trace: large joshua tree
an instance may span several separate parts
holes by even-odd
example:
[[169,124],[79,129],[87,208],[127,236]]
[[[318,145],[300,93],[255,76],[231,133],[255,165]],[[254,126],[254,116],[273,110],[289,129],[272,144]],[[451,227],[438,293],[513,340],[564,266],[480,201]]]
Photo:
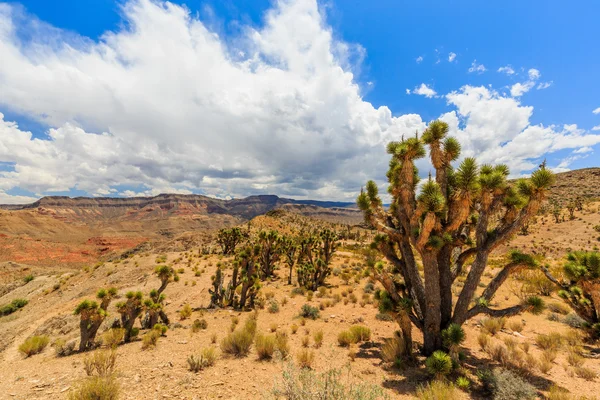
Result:
[[[424,340],[423,353],[428,354],[443,347],[442,331],[453,323],[460,325],[475,315],[507,316],[514,315],[536,305],[535,300],[504,309],[489,308],[489,301],[508,273],[516,269],[512,261],[490,284],[487,297],[474,302],[476,291],[491,252],[517,232],[539,209],[547,188],[553,183],[554,175],[543,165],[531,175],[531,179],[522,179],[513,184],[507,181],[509,171],[506,165],[478,165],[474,158],[465,158],[455,170],[451,164],[460,157],[460,144],[455,138],[447,137],[448,125],[441,121],[432,121],[422,136],[389,143],[387,150],[391,157],[387,175],[391,200],[389,209],[384,209],[376,183],[369,181],[357,200],[368,222],[379,231],[374,244],[386,258],[390,267],[378,263],[373,273],[387,291],[397,313],[397,319],[405,336],[410,336],[411,323],[423,332]],[[425,144],[429,147],[429,153],[435,172],[435,179],[430,178],[419,188],[419,176],[415,161],[426,156]],[[463,271],[468,262],[471,266],[458,299],[453,299],[452,284]],[[422,263],[422,276],[419,263]]]

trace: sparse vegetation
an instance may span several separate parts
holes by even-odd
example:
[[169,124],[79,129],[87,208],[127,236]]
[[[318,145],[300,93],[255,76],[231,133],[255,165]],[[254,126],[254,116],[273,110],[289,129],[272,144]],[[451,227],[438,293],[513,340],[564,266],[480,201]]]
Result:
[[202,349],[198,354],[193,354],[189,356],[187,360],[188,366],[190,371],[194,372],[198,372],[204,369],[214,365],[217,357],[215,349],[211,347]]
[[48,344],[49,340],[48,336],[43,335],[41,336],[33,336],[26,339],[18,348],[20,352],[28,357],[42,352]]

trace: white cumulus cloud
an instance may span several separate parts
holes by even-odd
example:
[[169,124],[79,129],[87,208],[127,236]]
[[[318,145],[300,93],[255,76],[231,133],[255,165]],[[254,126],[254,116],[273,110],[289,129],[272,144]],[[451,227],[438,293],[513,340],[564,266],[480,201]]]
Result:
[[597,108],[592,111],[594,114],[600,114],[600,107]]
[[512,75],[515,74],[515,70],[509,65],[502,67],[500,67],[497,71],[497,72],[504,73],[508,75]]
[[426,83],[421,83],[421,85],[415,88],[412,92],[412,93],[425,96],[425,97],[430,98],[431,98],[437,95],[437,92],[433,89],[425,84]]
[[[0,202],[19,202],[31,200],[7,195],[15,187],[41,195],[59,191],[80,190],[92,195],[119,194],[129,196],[157,194],[163,192],[199,192],[221,197],[268,193],[299,198],[319,198],[353,200],[365,181],[375,178],[383,185],[389,158],[384,149],[387,142],[422,131],[427,127],[419,114],[394,115],[387,106],[376,107],[364,100],[354,72],[359,66],[350,61],[363,59],[365,49],[357,45],[336,40],[315,0],[278,0],[265,16],[262,27],[244,27],[239,37],[222,39],[186,8],[158,0],[129,0],[123,3],[124,23],[115,32],[107,32],[96,41],[54,28],[24,13],[19,6],[0,4],[0,160],[10,166],[0,171]],[[445,96],[452,111],[442,115],[463,145],[464,154],[481,156],[483,162],[506,162],[517,175],[539,165],[537,158],[551,151],[589,147],[600,142],[600,136],[573,129],[529,124],[534,109],[485,87],[466,86]],[[1,114],[6,110],[32,118],[48,126],[44,136],[35,136]],[[414,93],[435,97],[434,89],[422,84]],[[473,72],[483,72],[486,68],[473,62]]]
[[453,62],[456,58],[457,57],[456,53],[452,52],[450,52],[448,57],[448,61],[451,62]]

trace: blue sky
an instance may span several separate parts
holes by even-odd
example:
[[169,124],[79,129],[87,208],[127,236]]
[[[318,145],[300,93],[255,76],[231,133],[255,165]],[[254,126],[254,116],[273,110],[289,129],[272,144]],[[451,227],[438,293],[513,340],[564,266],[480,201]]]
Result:
[[1,57],[11,60],[0,68],[0,186],[0,202],[18,202],[48,194],[145,196],[165,191],[202,193],[222,197],[272,193],[290,197],[351,200],[364,181],[373,178],[384,185],[387,158],[382,151],[384,143],[406,133],[424,129],[428,121],[441,117],[455,127],[451,130],[463,143],[465,155],[476,155],[488,162],[507,162],[515,176],[525,175],[545,157],[557,171],[598,165],[600,145],[600,55],[597,50],[596,16],[600,11],[598,2],[526,1],[483,2],[479,1],[335,1],[293,0],[271,1],[180,1],[117,0],[0,2]]

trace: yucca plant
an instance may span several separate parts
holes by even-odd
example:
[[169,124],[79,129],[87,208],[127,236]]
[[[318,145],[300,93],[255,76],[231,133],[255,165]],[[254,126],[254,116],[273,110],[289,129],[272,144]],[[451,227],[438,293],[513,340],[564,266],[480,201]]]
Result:
[[426,365],[427,371],[437,379],[442,379],[449,374],[452,370],[452,360],[450,356],[446,353],[439,350],[434,352],[431,356],[426,359]]
[[450,324],[449,327],[442,331],[442,335],[444,346],[447,348],[452,359],[455,363],[459,363],[459,354],[460,346],[464,341],[466,337],[464,329],[460,325],[456,324]]
[[563,300],[567,304],[572,308],[575,313],[585,321],[585,328],[593,339],[600,337],[600,302],[598,298],[595,294],[600,290],[600,253],[594,252],[572,252],[567,255],[567,261],[563,267],[563,272],[566,278],[565,280],[560,280],[554,277],[546,267],[542,269],[547,278],[552,282],[560,289],[558,294]]

